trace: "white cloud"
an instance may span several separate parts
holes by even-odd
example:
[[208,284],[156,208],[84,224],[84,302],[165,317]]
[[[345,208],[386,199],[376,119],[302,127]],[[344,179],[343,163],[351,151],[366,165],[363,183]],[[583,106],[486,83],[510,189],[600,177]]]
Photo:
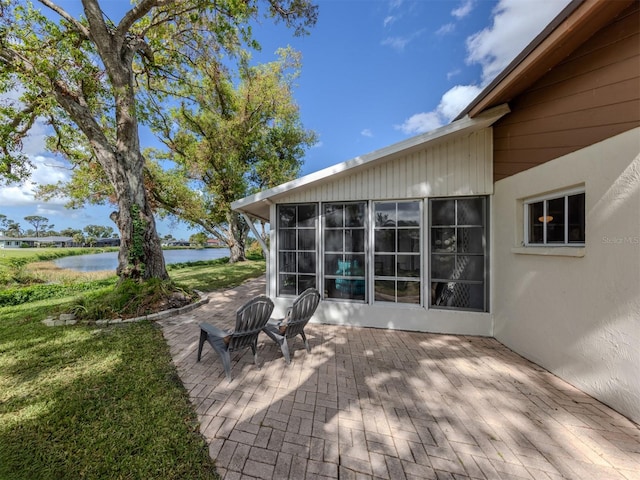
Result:
[[[402,124],[394,127],[409,135],[423,133],[448,123],[460,113],[481,91],[498,74],[534,39],[567,4],[570,0],[500,0],[493,12],[494,16],[492,25],[470,36],[467,40],[467,64],[479,64],[483,70],[480,85],[457,85],[450,89],[443,95],[439,104],[433,111],[414,114]],[[473,9],[473,0],[467,0],[451,14],[461,19]],[[447,74],[448,79],[461,72],[455,70]]]
[[569,0],[500,0],[494,11],[493,24],[468,38],[467,43],[468,56],[466,61],[470,64],[480,64],[482,68],[482,84],[486,85],[512,61],[524,48],[567,4]]
[[445,35],[451,33],[455,30],[455,24],[453,23],[449,23],[440,27],[435,33],[440,36]]
[[361,135],[367,137],[372,137],[374,136],[372,131],[369,129],[364,129],[361,131]]
[[395,128],[400,130],[406,134],[417,134],[424,133],[449,123],[479,94],[480,88],[476,86],[463,86],[459,85],[452,88],[444,94],[438,106],[434,111],[415,114],[403,123]]
[[383,26],[386,27],[391,24],[395,22],[397,19],[397,17],[392,15],[388,15],[383,21]]
[[388,37],[382,41],[381,45],[385,46],[389,46],[398,51],[403,51],[406,45],[409,43],[411,39],[407,37]]
[[427,132],[439,127],[442,124],[437,112],[427,112],[425,113],[420,113],[412,115],[412,116],[400,125],[393,126],[397,129],[408,135],[413,135]]
[[422,29],[415,32],[408,36],[400,37],[388,37],[381,42],[381,45],[385,46],[389,46],[393,48],[398,51],[403,51],[407,44],[419,37],[426,31]]
[[456,69],[447,73],[447,80],[450,80],[461,73],[461,69]]
[[464,0],[462,4],[457,8],[450,13],[455,17],[459,19],[466,17],[472,10],[474,6],[474,0]]
[[[69,179],[70,171],[65,163],[52,157],[38,155],[29,157],[34,166],[30,179],[20,184],[3,187],[0,191],[0,204],[6,207],[37,205],[43,201],[34,198],[36,187],[40,185],[53,184],[59,181],[65,181]],[[56,198],[47,202],[47,206],[58,205],[62,205],[68,201],[64,198],[60,199]],[[42,204],[38,208],[45,208]]]

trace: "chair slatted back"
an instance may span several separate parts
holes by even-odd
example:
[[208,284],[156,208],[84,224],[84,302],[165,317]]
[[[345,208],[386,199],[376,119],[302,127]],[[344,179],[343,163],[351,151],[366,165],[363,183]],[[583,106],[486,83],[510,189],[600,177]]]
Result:
[[274,306],[271,299],[263,295],[261,295],[248,302],[237,310],[235,329],[231,336],[229,343],[229,350],[235,350],[248,347],[255,343],[259,334],[271,316]]
[[302,293],[294,302],[291,308],[285,334],[287,338],[292,338],[301,333],[308,322],[315,312],[320,300],[320,295],[317,289],[313,288],[309,288]]

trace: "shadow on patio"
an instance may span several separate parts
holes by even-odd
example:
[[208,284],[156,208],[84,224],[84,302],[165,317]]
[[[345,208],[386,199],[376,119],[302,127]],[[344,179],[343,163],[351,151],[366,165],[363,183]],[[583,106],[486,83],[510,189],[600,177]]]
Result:
[[251,297],[264,292],[264,278],[234,289],[212,294],[208,306],[160,322],[180,376],[196,408],[203,433],[223,478],[341,478],[423,479],[428,478],[521,478],[536,479],[559,478],[640,479],[640,431],[634,423],[490,338],[433,334],[311,324],[306,328],[312,351],[308,355],[299,339],[290,344],[293,362],[288,368],[278,347],[264,335],[259,338],[258,351],[262,369],[254,367],[250,350],[232,354],[233,383],[226,380],[220,359],[207,345],[200,363],[196,361],[200,322],[205,321],[227,327],[233,325],[236,308]]

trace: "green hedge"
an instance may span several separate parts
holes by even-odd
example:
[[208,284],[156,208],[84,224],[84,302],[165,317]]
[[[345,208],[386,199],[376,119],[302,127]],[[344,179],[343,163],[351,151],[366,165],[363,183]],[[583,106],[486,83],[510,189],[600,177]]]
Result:
[[116,279],[112,278],[108,279],[73,284],[57,284],[35,285],[27,287],[0,290],[0,307],[14,306],[26,303],[55,298],[60,298],[70,296],[97,289],[115,285]]

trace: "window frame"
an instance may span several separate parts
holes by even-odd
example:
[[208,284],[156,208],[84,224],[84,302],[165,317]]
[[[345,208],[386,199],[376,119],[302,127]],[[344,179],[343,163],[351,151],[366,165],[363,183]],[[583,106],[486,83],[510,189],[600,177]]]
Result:
[[[424,199],[414,198],[400,199],[371,200],[370,211],[371,218],[369,230],[371,237],[371,248],[369,254],[369,260],[372,264],[371,273],[371,291],[370,304],[399,305],[407,307],[420,307],[424,305],[425,298],[424,291],[424,272],[425,268],[424,259]],[[396,213],[400,203],[415,203],[418,207],[418,226],[409,225],[401,226],[396,224],[393,229],[396,233],[396,240],[398,231],[417,229],[419,233],[418,246],[418,252],[408,252],[400,251],[396,243],[394,252],[376,251],[375,232],[391,228],[381,228],[376,225],[376,204],[394,204]],[[397,275],[398,256],[408,256],[417,257],[420,270],[418,277],[405,277]],[[417,303],[398,301],[398,282],[409,282],[417,284],[419,299]],[[396,275],[392,276],[376,274],[375,262],[377,255],[394,255]],[[395,300],[376,300],[376,281],[395,281],[394,296]]]
[[[301,202],[299,203],[284,203],[276,205],[276,220],[277,224],[276,237],[276,288],[277,296],[282,297],[295,297],[307,288],[300,288],[300,277],[314,277],[315,288],[318,288],[319,276],[320,271],[319,266],[319,253],[320,231],[318,227],[319,223],[319,211],[320,207],[317,202]],[[315,273],[309,274],[299,271],[298,255],[300,252],[309,253],[314,251],[315,259]],[[315,207],[314,226],[300,226],[298,222],[298,209],[302,206],[311,206]],[[296,224],[292,227],[284,227],[280,225],[280,208],[296,207]],[[314,230],[314,250],[299,249],[299,230]],[[295,253],[296,257],[296,264],[295,271],[284,271],[281,260],[281,253]],[[283,249],[281,236],[283,230],[295,230],[295,248],[291,249]],[[283,292],[281,278],[284,275],[295,276],[296,280],[295,293]]]
[[[490,311],[490,195],[473,195],[471,196],[456,196],[434,197],[428,198],[428,232],[427,247],[429,256],[427,264],[429,292],[428,299],[425,303],[429,309],[456,311],[465,311],[486,313]],[[443,257],[450,256],[455,259],[457,256],[482,257],[483,261],[483,271],[482,280],[460,279],[446,279],[433,276],[433,267],[434,255]],[[433,284],[444,284],[448,285],[453,283],[472,285],[483,285],[483,308],[477,308],[433,304]],[[434,232],[439,229],[452,229],[456,232],[454,236],[458,239],[458,229],[482,228],[482,254],[471,252],[460,252],[456,243],[455,251],[447,252],[442,252],[434,250],[432,243]],[[482,199],[482,221],[480,225],[458,224],[458,200]],[[441,224],[434,225],[433,203],[439,201],[455,201],[454,214],[454,224]]]
[[[523,244],[525,247],[538,248],[557,248],[584,247],[586,243],[586,195],[585,186],[534,197],[523,200],[523,224],[524,229],[523,236]],[[564,241],[548,243],[547,239],[548,233],[548,222],[542,222],[543,238],[543,242],[531,242],[530,239],[531,232],[530,227],[530,206],[539,203],[543,202],[543,210],[542,217],[548,217],[548,201],[563,199],[564,205],[564,223],[563,227],[564,233]],[[584,224],[584,231],[585,241],[581,242],[569,242],[569,197],[584,194],[585,203],[583,212],[585,217],[582,220]]]
[[[322,287],[322,299],[327,301],[338,302],[360,303],[365,304],[369,304],[369,276],[370,250],[369,246],[370,226],[369,220],[370,202],[366,200],[358,200],[354,201],[329,201],[320,203],[320,223],[321,227],[320,231],[319,248],[320,259],[319,266],[319,281]],[[349,205],[362,205],[364,209],[363,222],[362,226],[349,226],[344,223],[340,226],[327,226],[326,211],[326,207],[331,205],[339,205],[343,208]],[[343,257],[350,255],[362,255],[364,259],[363,274],[359,275],[341,275],[337,273],[328,273],[326,270],[326,259],[327,255],[343,255]],[[344,250],[340,252],[328,250],[326,248],[327,231],[338,232],[342,232],[343,248],[346,230],[362,230],[363,234],[363,252],[357,252]],[[333,280],[345,282],[347,284],[354,282],[357,288],[357,282],[364,281],[364,286],[363,299],[344,297],[331,297],[326,294],[326,280]]]

